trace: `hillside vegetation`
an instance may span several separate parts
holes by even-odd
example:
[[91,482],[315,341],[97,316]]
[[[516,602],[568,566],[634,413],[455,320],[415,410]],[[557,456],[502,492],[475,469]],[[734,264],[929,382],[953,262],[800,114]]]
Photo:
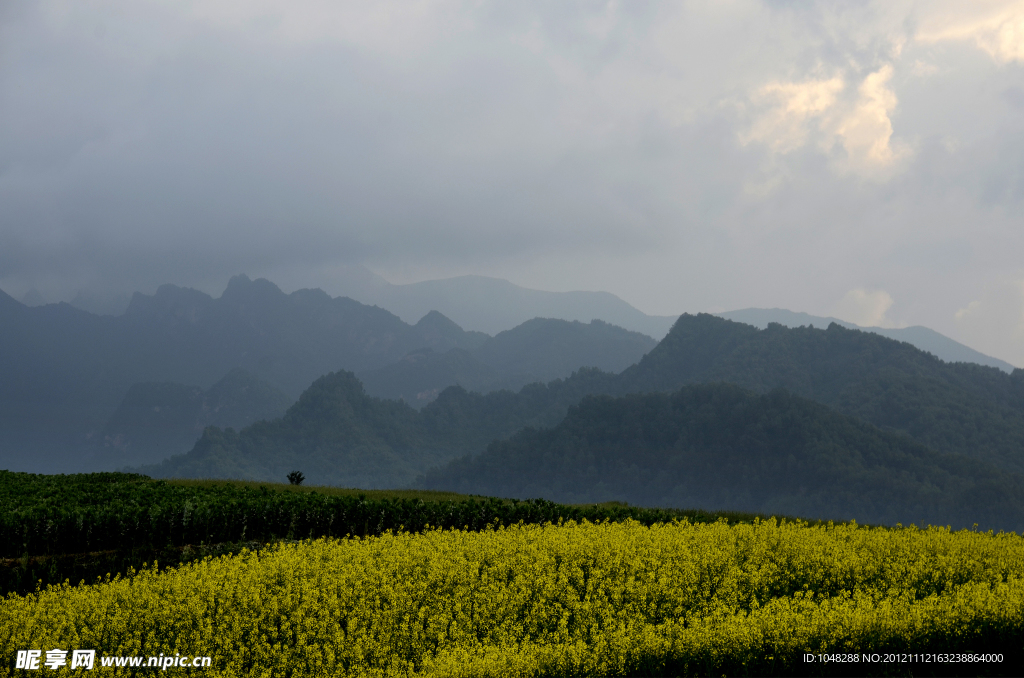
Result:
[[524,430],[506,441],[493,443],[484,454],[463,458],[426,474],[418,484],[424,488],[515,497],[541,497],[571,503],[617,500],[648,506],[687,506],[892,524],[939,524],[965,528],[977,523],[985,529],[1024,530],[1024,477],[963,456],[936,453],[904,435],[887,432],[782,390],[758,395],[729,384],[686,386],[677,393],[588,397],[552,430]]
[[1024,369],[1007,374],[995,368],[966,363],[945,363],[915,347],[874,334],[830,325],[826,331],[809,327],[790,329],[774,323],[764,330],[708,315],[682,315],[665,339],[641,360],[620,375],[617,393],[662,391],[671,392],[686,384],[724,381],[762,393],[781,387],[884,429],[902,432],[937,451],[963,454],[1009,470],[1024,471]]
[[583,370],[569,380],[525,386],[518,394],[502,391],[483,395],[452,386],[419,412],[404,402],[370,397],[352,372],[331,373],[315,381],[282,418],[254,424],[241,430],[208,428],[190,452],[138,470],[156,477],[278,479],[299,468],[314,484],[375,488],[408,486],[424,471],[467,453],[482,452],[492,440],[508,437],[525,426],[552,426],[564,416],[565,409],[590,391],[599,390],[615,377],[596,370]]
[[966,362],[995,367],[1009,374],[1016,368],[1009,363],[984,354],[926,327],[920,326],[912,326],[899,328],[886,328],[874,326],[864,327],[832,317],[823,317],[781,309],[748,308],[740,310],[714,314],[719,317],[755,326],[764,330],[770,323],[776,323],[792,328],[811,326],[823,329],[834,323],[845,328],[873,333],[901,342],[909,343],[923,351],[931,353],[945,362]]

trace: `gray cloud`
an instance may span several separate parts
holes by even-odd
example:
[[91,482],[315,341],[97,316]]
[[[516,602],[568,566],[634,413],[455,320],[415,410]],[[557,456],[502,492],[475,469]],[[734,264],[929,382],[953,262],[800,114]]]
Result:
[[[329,287],[329,272],[341,263],[364,263],[393,280],[480,272],[547,289],[607,289],[652,313],[770,305],[827,315],[862,291],[888,294],[887,322],[926,324],[962,339],[977,337],[969,324],[1023,279],[1024,234],[1016,219],[1024,192],[1024,121],[1019,112],[1023,57],[991,36],[1023,15],[1018,2],[991,2],[966,15],[959,4],[899,2],[803,3],[487,3],[145,2],[109,0],[87,6],[67,2],[7,3],[0,12],[0,285],[17,295],[34,286],[54,298],[89,288],[112,294],[174,282],[216,291],[236,271]],[[1007,330],[987,350],[1024,365],[1024,345]]]

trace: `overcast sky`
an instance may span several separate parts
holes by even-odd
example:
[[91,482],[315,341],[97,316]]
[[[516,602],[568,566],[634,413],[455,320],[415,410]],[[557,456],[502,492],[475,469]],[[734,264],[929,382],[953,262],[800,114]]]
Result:
[[17,297],[36,287],[48,300],[71,299],[81,288],[99,294],[148,291],[167,281],[219,294],[233,273],[268,277],[285,287],[331,286],[339,267],[361,263],[394,283],[472,273],[495,276],[541,290],[609,290],[650,314],[781,307],[868,324],[929,326],[990,354],[1024,367],[1024,1],[829,2],[553,2],[172,0],[0,1],[0,287]]

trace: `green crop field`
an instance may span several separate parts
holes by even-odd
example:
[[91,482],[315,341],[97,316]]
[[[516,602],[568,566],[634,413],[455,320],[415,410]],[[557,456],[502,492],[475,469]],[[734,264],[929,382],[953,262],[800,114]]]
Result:
[[312,493],[330,496],[361,497],[374,500],[380,499],[417,500],[428,502],[451,501],[471,501],[480,497],[449,492],[425,490],[369,490],[354,488],[344,488],[329,486],[296,485],[285,483],[272,483],[256,481],[209,479],[171,479],[164,481],[170,486],[201,489],[236,488],[246,488],[259,491],[261,487],[274,491],[301,493]]
[[46,476],[0,471],[0,592],[32,593],[37,587],[64,582],[90,582],[109,573],[125,573],[156,561],[166,566],[236,552],[243,548],[258,549],[278,540],[377,535],[389,530],[419,531],[428,527],[481,529],[486,526],[566,520],[637,520],[647,525],[684,517],[700,523],[725,518],[732,522],[754,520],[751,514],[713,514],[696,510],[652,510],[618,504],[567,506],[545,501],[520,501],[422,491],[367,491],[239,481],[163,481],[132,474],[108,473]]

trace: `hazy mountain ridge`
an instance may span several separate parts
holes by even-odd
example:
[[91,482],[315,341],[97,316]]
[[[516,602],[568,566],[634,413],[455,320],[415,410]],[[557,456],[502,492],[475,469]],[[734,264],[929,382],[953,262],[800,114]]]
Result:
[[586,323],[545,318],[535,318],[498,334],[474,352],[485,363],[505,373],[536,381],[551,373],[566,377],[580,367],[595,367],[607,372],[619,372],[638,361],[641,357],[656,346],[658,342],[644,334],[627,330],[599,319]]
[[902,435],[889,433],[781,389],[761,396],[728,384],[690,385],[672,394],[634,394],[619,398],[588,396],[551,430],[523,430],[509,440],[493,443],[484,454],[460,459],[424,475],[418,487],[521,498],[542,496],[559,502],[584,503],[618,500],[645,506],[700,507],[881,523],[911,522],[1015,530],[1024,529],[1024,477],[957,455],[940,455]]
[[523,288],[509,281],[491,277],[472,275],[404,284],[393,284],[362,266],[346,267],[336,281],[340,293],[368,304],[380,305],[408,321],[421,317],[430,310],[437,310],[460,326],[494,335],[517,326],[534,318],[552,318],[587,323],[596,319],[659,339],[667,333],[677,316],[655,316],[647,315],[611,293],[587,291],[553,292]]
[[984,354],[926,327],[920,326],[913,326],[902,328],[886,328],[874,326],[860,326],[831,317],[822,317],[776,308],[769,309],[749,308],[729,312],[713,314],[723,318],[749,324],[764,330],[772,322],[792,328],[809,325],[821,329],[826,329],[832,322],[848,329],[854,329],[878,334],[895,340],[909,343],[922,350],[931,353],[945,362],[966,362],[999,368],[1009,374],[1016,368],[1009,363]]
[[425,349],[411,353],[396,363],[358,374],[369,394],[376,396],[404,400],[415,406],[423,406],[449,385],[458,385],[468,390],[484,393],[502,389],[517,390],[526,384],[568,377],[581,367],[594,367],[607,372],[618,372],[637,361],[658,343],[649,337],[597,320],[587,323],[550,319],[536,318],[486,340],[473,350],[452,349],[444,354]]
[[[490,441],[506,438],[524,426],[554,427],[584,395],[676,390],[685,384],[724,379],[761,393],[781,386],[884,428],[905,433],[936,450],[972,455],[1008,469],[1021,469],[1024,437],[1020,372],[1007,375],[976,365],[948,365],[907,345],[843,328],[787,330],[775,324],[764,331],[709,316],[682,316],[665,339],[619,376],[586,369],[548,384],[483,396],[464,391],[475,388],[519,388],[524,381],[550,378],[543,370],[571,370],[567,357],[615,371],[621,367],[599,361],[643,355],[652,340],[608,324],[536,319],[493,338],[479,332],[467,332],[439,312],[428,313],[412,326],[386,310],[310,289],[285,294],[269,281],[235,277],[218,300],[195,290],[163,285],[154,295],[135,295],[126,314],[118,318],[92,316],[66,304],[29,308],[5,295],[0,296],[0,359],[5,380],[0,386],[0,425],[8,450],[24,454],[44,447],[81,454],[87,433],[104,438],[103,427],[133,383],[170,381],[205,386],[238,365],[292,396],[320,375],[342,367],[360,371],[373,393],[428,401],[449,382],[463,384],[424,414],[425,420],[461,422],[440,427],[450,439],[415,437],[419,449],[451,455],[482,451]],[[383,467],[364,477],[387,478]],[[179,422],[191,432],[195,436],[195,423]],[[402,462],[404,478],[413,472]]]
[[452,349],[441,354],[428,348],[412,352],[390,365],[360,373],[359,377],[368,392],[373,396],[403,401],[415,407],[421,407],[432,401],[448,386],[460,386],[468,390],[480,392],[503,389],[517,389],[524,385],[513,380],[504,380],[497,370],[483,363],[472,353],[463,349]]
[[0,459],[16,468],[32,463],[54,470],[79,469],[80,452],[88,434],[98,434],[132,385],[144,382],[176,382],[208,388],[234,367],[242,367],[294,398],[316,378],[338,368],[365,369],[386,365],[414,350],[427,347],[445,351],[455,347],[474,348],[487,336],[466,331],[432,316],[410,326],[388,311],[314,290],[303,290],[287,295],[268,281],[236,276],[218,300],[195,290],[165,284],[153,295],[136,294],[122,317],[96,316],[63,303],[30,308],[0,292]]
[[[382,392],[395,397],[408,394],[407,365],[424,355],[450,362],[464,351],[476,351],[496,340],[480,332],[468,332],[437,311],[428,312],[413,326],[386,310],[313,289],[286,294],[270,282],[234,277],[218,299],[196,290],[164,285],[153,295],[135,294],[123,316],[97,316],[63,303],[30,308],[5,295],[0,296],[0,459],[17,467],[31,450],[35,461],[49,459],[51,470],[80,470],[94,455],[93,442],[135,384],[169,382],[207,388],[233,368],[242,368],[294,398],[319,376],[341,369],[365,372],[390,366],[396,392]],[[586,326],[554,321],[530,327],[560,326],[560,332],[513,330],[482,354],[500,367],[487,376],[482,368],[469,379],[449,366],[411,396],[428,391],[427,401],[447,385],[464,382],[471,388],[517,388],[528,381],[546,381],[569,374],[589,361],[614,368],[632,363],[655,342],[647,337],[599,323]],[[535,335],[529,348],[512,357],[519,337]],[[180,395],[164,389],[168,407],[180,407]],[[178,434],[163,433],[175,439],[194,428],[182,421]],[[581,335],[559,348],[560,335]]]
[[412,326],[384,309],[365,305],[344,297],[332,298],[321,290],[300,290],[286,295],[270,281],[235,276],[218,300],[193,290],[163,285],[152,298],[137,293],[124,316],[126,322],[159,326],[177,339],[177,345],[193,353],[193,359],[221,364],[231,360],[296,396],[316,378],[332,369],[367,369],[393,362],[410,351],[428,346],[437,350],[475,347],[482,340],[478,334],[465,332],[452,323],[441,323],[431,316]]

